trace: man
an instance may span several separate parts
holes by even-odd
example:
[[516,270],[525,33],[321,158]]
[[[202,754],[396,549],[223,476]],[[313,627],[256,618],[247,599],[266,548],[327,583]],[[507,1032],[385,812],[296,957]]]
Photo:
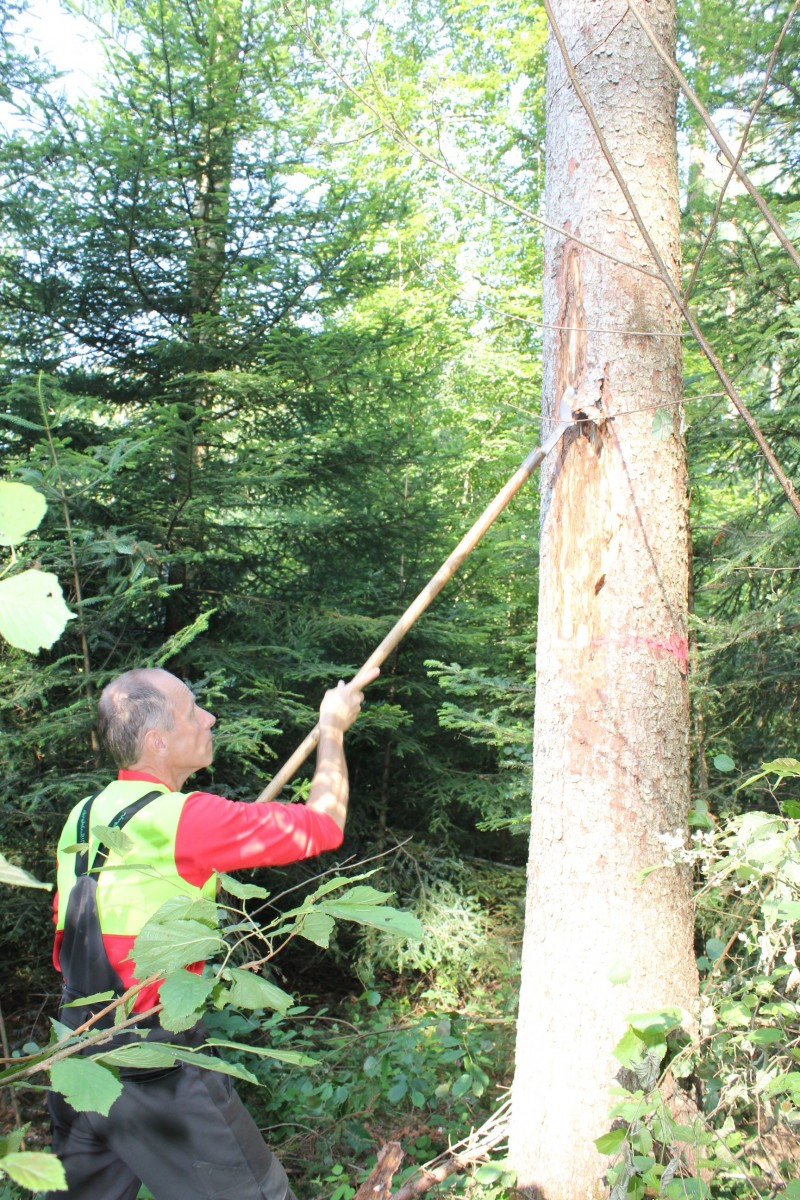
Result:
[[[210,793],[181,791],[190,774],[211,764],[214,715],[198,706],[189,687],[165,670],[141,669],[128,672],[110,684],[101,695],[98,712],[99,736],[119,769],[118,779],[70,813],[60,840],[54,964],[64,973],[66,998],[104,991],[111,977],[118,992],[134,984],[134,965],[127,957],[142,926],[171,895],[215,895],[215,872],[287,864],[337,848],[342,840],[349,796],[343,734],[358,716],[364,693],[343,682],[325,694],[320,709],[320,733],[316,769],[305,805],[235,803]],[[134,1200],[143,1181],[157,1200],[295,1200],[282,1167],[270,1151],[226,1075],[182,1065],[166,1071],[130,1073],[107,1117],[77,1112],[57,1093],[49,1094],[54,1148],[64,1166],[70,1191],[50,1193],[53,1200]],[[117,824],[131,841],[130,869],[96,870],[105,849],[86,830]],[[140,990],[132,1010],[144,1014],[158,1003],[158,983]],[[60,1017],[76,1027],[75,1010],[63,1009]],[[81,841],[90,843],[87,852],[74,852]],[[155,1027],[148,1036],[168,1036]]]

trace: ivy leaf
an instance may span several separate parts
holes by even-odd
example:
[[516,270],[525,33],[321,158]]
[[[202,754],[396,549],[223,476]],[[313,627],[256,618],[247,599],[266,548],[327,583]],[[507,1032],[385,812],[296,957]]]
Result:
[[251,971],[238,968],[232,968],[225,972],[231,983],[227,998],[231,1005],[252,1010],[256,1009],[267,1008],[283,1014],[290,1008],[293,1002],[293,997],[273,983],[255,974]]
[[122,1084],[108,1069],[92,1059],[74,1056],[55,1063],[51,1066],[50,1075],[52,1088],[63,1095],[70,1105],[78,1111],[96,1112],[103,1116],[107,1115],[112,1105],[122,1091]]
[[37,528],[46,512],[47,504],[44,496],[29,485],[2,480],[0,484],[0,545],[17,546],[29,532]]
[[4,1172],[17,1184],[32,1191],[66,1191],[68,1186],[63,1166],[57,1157],[50,1153],[33,1151],[29,1152],[13,1152],[0,1158],[0,1171]]
[[160,998],[163,1008],[160,1017],[160,1021],[163,1027],[172,1032],[179,1032],[192,1027],[199,1018],[209,994],[215,985],[215,981],[182,968],[167,976],[160,988]]
[[65,604],[59,581],[54,574],[31,568],[0,582],[0,633],[12,646],[33,653],[50,648],[63,631],[68,621],[75,618]]
[[12,886],[24,886],[50,890],[52,885],[38,880],[26,870],[8,862],[4,856],[0,853],[0,882]]

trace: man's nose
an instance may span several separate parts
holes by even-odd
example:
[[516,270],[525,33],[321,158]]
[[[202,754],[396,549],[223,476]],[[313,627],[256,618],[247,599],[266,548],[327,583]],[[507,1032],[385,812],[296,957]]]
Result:
[[207,710],[203,710],[207,721],[208,727],[210,728],[214,726],[216,722],[216,716]]

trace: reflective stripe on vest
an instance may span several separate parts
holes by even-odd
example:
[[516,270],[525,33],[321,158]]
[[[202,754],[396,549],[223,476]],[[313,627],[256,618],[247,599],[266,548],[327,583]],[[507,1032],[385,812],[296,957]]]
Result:
[[[103,934],[135,937],[147,921],[170,897],[179,896],[216,898],[216,879],[214,875],[200,888],[179,877],[175,858],[175,847],[178,824],[187,794],[170,792],[166,786],[131,780],[117,780],[108,785],[95,799],[91,809],[90,827],[108,826],[117,813],[149,791],[158,790],[161,794],[133,816],[124,827],[123,834],[132,844],[123,858],[112,849],[98,879],[97,908]],[[85,802],[81,801],[70,813],[61,836],[58,849],[58,929],[63,929],[69,894],[75,882],[76,845],[78,841],[78,821]],[[93,860],[102,839],[89,834],[89,863]]]

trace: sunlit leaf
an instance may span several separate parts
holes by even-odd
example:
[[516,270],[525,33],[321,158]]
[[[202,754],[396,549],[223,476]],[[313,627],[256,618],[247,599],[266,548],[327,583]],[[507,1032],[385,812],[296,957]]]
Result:
[[264,888],[254,884],[244,883],[227,873],[218,873],[218,878],[221,885],[229,894],[239,899],[266,899],[270,893]]
[[214,980],[181,968],[167,976],[160,988],[160,998],[163,1008],[160,1018],[163,1027],[173,1032],[180,1032],[193,1026],[199,1018],[209,994],[215,985]]
[[62,1094],[71,1106],[78,1111],[96,1112],[103,1116],[107,1115],[112,1105],[121,1093],[122,1086],[119,1080],[106,1068],[93,1060],[75,1055],[54,1063],[50,1070],[51,1085],[54,1090]]
[[293,997],[273,983],[247,970],[232,968],[227,973],[231,980],[231,984],[228,995],[228,1000],[231,1005],[252,1010],[267,1008],[284,1014],[293,1003]]
[[17,546],[29,532],[37,528],[46,512],[47,507],[45,497],[29,485],[7,481],[0,481],[0,545]]
[[623,1128],[619,1128],[608,1132],[595,1140],[595,1145],[601,1154],[612,1155],[617,1153],[626,1139],[627,1135],[627,1131]]
[[186,966],[205,960],[222,948],[223,942],[218,932],[212,930],[204,923],[189,919],[178,919],[166,924],[155,921],[148,921],[136,939],[129,957],[134,960],[139,978],[143,978],[153,974],[168,974]]
[[76,617],[66,606],[58,579],[54,574],[32,568],[6,579],[0,580],[0,633],[11,645],[34,654],[43,648],[49,649],[63,631],[68,621]]
[[0,853],[0,883],[12,886],[23,886],[49,890],[53,888],[51,884],[42,882],[38,880],[26,870],[8,862],[4,856]]
[[50,1153],[35,1151],[14,1152],[0,1158],[0,1170],[4,1172],[17,1184],[32,1191],[67,1191],[67,1182],[63,1166],[57,1157]]

